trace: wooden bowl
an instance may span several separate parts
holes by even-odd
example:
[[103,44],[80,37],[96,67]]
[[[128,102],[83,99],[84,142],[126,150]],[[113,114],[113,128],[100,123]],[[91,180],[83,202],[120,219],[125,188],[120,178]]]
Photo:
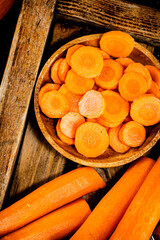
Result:
[[[44,84],[48,82],[52,82],[50,78],[50,69],[53,63],[60,57],[64,57],[68,48],[76,44],[81,44],[95,46],[99,46],[99,40],[102,34],[95,34],[78,38],[74,40],[69,42],[57,50],[48,60],[44,66],[38,78],[35,90],[34,100],[35,112],[38,124],[43,134],[46,139],[53,147],[55,149],[64,156],[69,159],[80,164],[88,166],[104,168],[111,167],[119,166],[131,162],[147,153],[156,143],[160,138],[160,123],[156,125],[147,128],[147,137],[144,143],[140,147],[136,148],[132,148],[127,152],[123,154],[120,154],[116,152],[109,147],[103,154],[95,158],[87,158],[78,153],[74,146],[70,146],[64,143],[57,137],[56,130],[56,120],[50,119],[44,115],[41,111],[39,107],[38,100],[38,96],[40,89]],[[152,53],[136,42],[135,41],[135,46],[130,56],[135,62],[139,62],[143,64],[154,65],[160,68],[160,64],[157,60],[152,54]]]

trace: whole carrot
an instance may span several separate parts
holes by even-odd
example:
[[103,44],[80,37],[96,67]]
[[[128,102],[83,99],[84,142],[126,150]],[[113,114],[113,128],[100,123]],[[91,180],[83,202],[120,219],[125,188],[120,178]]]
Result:
[[88,204],[87,203],[84,199],[80,198],[80,199],[74,201],[48,214],[29,224],[1,238],[1,240],[30,240],[28,239],[37,240],[55,240],[62,239],[69,235],[78,229],[78,228],[85,220],[91,212],[91,211]]
[[0,237],[11,232],[42,216],[70,202],[90,192],[97,190],[97,189],[105,187],[105,183],[98,173],[93,168],[89,167],[83,167],[76,169],[58,177],[47,183],[43,185],[26,196],[7,208],[0,212]]
[[111,234],[114,230],[130,203],[154,164],[154,160],[146,157],[143,157],[137,161],[133,164],[130,167],[113,187],[101,200],[94,209],[90,215],[82,225],[77,231],[71,238],[71,240],[77,240],[81,239],[90,240],[106,240]]
[[110,239],[111,240],[136,240],[134,239],[143,240],[148,240],[150,237],[158,222],[160,218],[160,156],[157,161],[146,178],[144,182],[132,201],[124,215]]

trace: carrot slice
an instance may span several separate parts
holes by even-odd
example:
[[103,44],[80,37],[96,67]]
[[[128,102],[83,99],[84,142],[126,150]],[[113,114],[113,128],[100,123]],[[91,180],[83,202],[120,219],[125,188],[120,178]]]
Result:
[[75,139],[75,146],[78,152],[86,157],[96,157],[100,155],[108,148],[109,144],[109,138],[106,130],[104,127],[97,123],[89,122],[85,122],[79,126],[76,132]]
[[105,182],[95,170],[94,168],[88,167],[80,167],[56,178],[38,188],[23,198],[16,202],[12,205],[0,212],[0,236],[4,236],[4,235],[9,233],[46,214],[72,201],[77,199],[90,192],[95,191],[106,186]]
[[69,112],[61,118],[60,125],[61,132],[65,135],[70,138],[74,138],[75,136],[75,134],[77,129],[81,124],[85,122],[85,119],[81,114],[73,112]]
[[148,86],[148,90],[150,87],[152,79],[149,71],[145,66],[140,63],[135,62],[130,64],[129,65],[124,71],[124,73],[133,72],[134,72],[144,75],[142,76],[146,79]]
[[66,59],[69,65],[71,65],[71,62],[70,64],[72,54],[81,47],[85,45],[77,44],[69,48],[68,49],[66,55]]
[[127,152],[130,148],[129,146],[123,143],[119,140],[119,131],[122,125],[118,125],[120,126],[114,127],[109,129],[109,133],[108,131],[110,145],[114,151],[115,150],[117,152],[122,153]]
[[131,107],[130,114],[133,120],[145,126],[150,126],[155,124],[159,122],[160,120],[160,100],[152,94],[144,94],[135,100],[131,105]]
[[61,119],[58,119],[58,121],[56,125],[56,128],[57,134],[61,141],[69,145],[73,145],[74,143],[74,139],[66,136],[66,135],[63,134],[60,128],[60,123]]
[[50,76],[54,83],[58,84],[62,84],[62,82],[59,77],[58,74],[58,70],[60,65],[63,60],[63,58],[60,58],[56,60],[53,64],[51,68]]
[[121,97],[119,93],[110,90],[106,90],[102,92],[101,93],[104,98],[105,102],[105,107],[104,111],[101,116],[100,118],[101,118],[106,121],[109,122],[113,123],[122,122],[128,114],[129,112],[129,105],[128,101],[127,101]]
[[64,83],[65,81],[66,76],[68,71],[70,70],[70,66],[67,62],[66,58],[64,58],[61,62],[58,69],[58,73],[57,73],[60,80],[62,80],[60,81]]
[[136,240],[134,239],[143,240],[147,240],[149,239],[159,220],[160,214],[160,183],[159,185],[160,179],[160,157],[159,157],[152,169],[150,171],[148,175],[130,204],[123,217],[119,223],[115,231],[111,237],[110,240],[118,240],[116,239],[123,240]]
[[128,72],[123,75],[119,81],[119,91],[121,96],[128,101],[132,101],[143,94],[147,92],[148,88],[148,85],[146,79],[142,76],[144,75],[134,72]]
[[74,71],[79,75],[82,77],[88,78],[92,78],[98,76],[100,73],[103,67],[103,59],[102,55],[99,50],[98,50],[94,47],[88,46],[84,46],[82,47],[81,47],[72,54],[71,59],[71,66]]
[[39,95],[38,97],[40,102],[40,98],[41,99],[43,94],[50,91],[54,90],[58,90],[60,87],[60,85],[59,84],[47,83],[45,85],[44,84],[40,90]]
[[109,59],[110,58],[109,54],[108,54],[104,51],[98,47],[97,48],[100,52],[101,53],[104,60]]
[[[88,240],[104,240],[109,239],[109,237],[123,216],[127,208],[137,192],[147,176],[147,175],[153,166],[155,161],[151,159],[146,157],[142,157],[142,158],[133,163],[123,175],[120,179],[111,189],[100,201],[94,209],[86,220],[77,231],[71,238],[70,240],[77,240],[81,239]],[[129,234],[131,232],[128,228],[127,237],[129,238],[124,238],[130,240]],[[133,238],[135,239],[139,240],[139,238]],[[128,219],[129,223],[131,221]],[[115,239],[119,239],[117,234],[118,237]],[[132,223],[133,225],[136,223]],[[132,229],[132,224],[131,227]],[[123,228],[122,231],[123,233]]]
[[39,107],[40,105],[41,110],[47,117],[52,118],[60,118],[66,114],[69,110],[69,107],[67,97],[66,99],[65,95],[58,91],[52,90],[54,91],[51,91],[44,93],[42,97],[39,102]]
[[120,63],[124,68],[127,68],[129,65],[130,64],[134,62],[131,58],[128,57],[124,58],[126,57],[123,57],[115,59],[115,61]]
[[66,88],[66,84],[63,84],[59,89],[59,91],[63,93],[66,97],[68,101],[70,112],[78,112],[79,114],[79,108],[78,103],[82,96],[82,95],[75,94],[71,92]]
[[149,93],[154,94],[154,96],[157,96],[155,97],[160,98],[160,86],[158,86],[158,84],[154,81],[152,81],[151,84],[150,89],[146,92]]
[[112,59],[106,59],[108,60],[104,60],[104,64],[103,68],[101,72],[95,79],[96,84],[104,89],[116,89],[118,85],[118,83],[123,74],[123,66],[114,60]]
[[93,78],[88,78],[82,77],[76,73],[72,70],[72,69],[68,71],[65,82],[66,86],[67,89],[75,94],[83,94],[89,90],[91,90],[93,88],[94,84],[95,83]]
[[124,124],[123,124],[119,130],[119,134],[118,135],[121,142],[131,147],[138,147],[142,145],[146,138],[146,130],[144,126],[134,121],[130,121]]
[[79,110],[80,114],[87,118],[97,118],[103,113],[104,109],[104,98],[103,98],[101,93],[97,91],[93,90],[90,90],[85,93],[79,102]]
[[109,122],[105,119],[104,119],[101,117],[100,117],[96,119],[98,123],[102,125],[103,126],[107,127],[108,128],[116,127],[120,125],[123,121],[117,122]]
[[156,82],[159,87],[160,87],[160,71],[157,67],[149,65],[145,65],[145,66],[149,71],[154,82],[155,81]]
[[100,47],[103,51],[107,52],[110,56],[118,58],[119,57],[125,57],[129,56],[132,51],[134,47],[134,38],[133,38],[127,33],[120,31],[110,31],[103,34],[100,40]]
[[3,240],[26,240],[30,239],[35,240],[48,240],[53,239],[51,240],[63,239],[74,232],[79,228],[89,215],[91,211],[88,204],[87,203],[84,199],[80,198],[80,199],[74,201],[48,214],[29,224],[20,229],[1,238]]

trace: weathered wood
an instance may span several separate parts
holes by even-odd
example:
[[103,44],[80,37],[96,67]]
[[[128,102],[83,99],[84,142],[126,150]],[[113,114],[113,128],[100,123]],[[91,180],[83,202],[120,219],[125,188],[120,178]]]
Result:
[[28,109],[36,77],[50,27],[53,17],[56,0],[23,0],[22,7],[18,20],[10,51],[8,60],[2,81],[0,97],[1,101],[0,106],[0,157],[0,208],[3,202],[13,168],[19,148],[25,124]]
[[56,7],[56,12],[57,12],[66,16],[72,17],[81,20],[85,21],[87,23],[92,23],[92,24],[106,28],[110,30],[116,29],[122,30],[128,32],[136,39],[141,41],[151,43],[149,44],[160,46],[160,13],[158,10],[148,7],[136,4],[130,3],[126,1],[120,0],[94,0],[90,1],[86,0],[70,0],[72,1],[58,0]]

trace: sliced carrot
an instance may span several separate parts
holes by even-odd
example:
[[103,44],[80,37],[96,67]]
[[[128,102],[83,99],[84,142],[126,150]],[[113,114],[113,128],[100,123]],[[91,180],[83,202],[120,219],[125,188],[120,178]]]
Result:
[[104,60],[104,64],[103,68],[101,72],[95,79],[96,84],[104,89],[116,89],[118,85],[118,83],[123,74],[123,66],[119,63],[112,59],[106,59],[108,60]]
[[98,118],[103,113],[104,109],[104,99],[101,93],[100,92],[93,90],[89,90],[91,91],[87,91],[80,100],[79,103],[79,110],[80,114],[87,118]]
[[69,65],[72,64],[70,62],[72,54],[81,47],[85,45],[77,44],[75,45],[71,46],[73,47],[68,48],[66,55],[66,59]]
[[119,130],[119,134],[118,135],[121,142],[131,147],[137,147],[142,145],[146,138],[146,130],[144,126],[134,121],[130,121],[124,124],[123,124]]
[[134,38],[133,38],[127,33],[120,31],[110,31],[103,34],[100,40],[100,48],[104,51],[106,52],[111,56],[116,58],[121,57],[125,57],[129,56],[132,51],[134,47]]
[[134,62],[131,58],[127,57],[123,57],[115,59],[115,61],[119,62],[124,68],[127,68],[129,64],[133,63]]
[[81,47],[72,54],[70,63],[72,68],[76,73],[82,77],[88,78],[92,78],[98,76],[100,73],[103,67],[103,59],[102,55],[99,50],[98,50],[94,47],[88,46],[85,46]]
[[60,65],[63,60],[63,58],[60,58],[56,60],[53,64],[51,68],[50,76],[54,83],[58,84],[62,84],[62,82],[59,77],[58,74],[58,70]]
[[145,66],[149,71],[154,82],[155,81],[156,82],[159,87],[160,87],[160,71],[157,67],[149,65],[145,65]]
[[124,73],[134,72],[144,75],[142,76],[146,79],[148,86],[148,90],[150,87],[152,79],[149,71],[145,66],[140,63],[135,62],[130,64],[129,65],[124,71]]
[[160,99],[159,99],[152,94],[144,94],[138,98],[131,104],[131,108],[130,113],[132,119],[145,126],[150,126],[155,124],[159,122],[160,120]]
[[86,122],[82,124],[77,128],[77,129],[75,137],[75,146],[78,152],[86,157],[96,157],[100,155],[108,148],[109,144],[109,138],[106,130],[104,127],[97,123],[90,122]]
[[39,101],[41,99],[43,94],[50,91],[54,90],[58,90],[60,87],[60,85],[59,84],[47,83],[41,87],[38,98],[39,98]]
[[136,72],[130,72],[123,74],[123,75],[119,81],[119,91],[122,97],[128,101],[132,101],[136,99],[138,97],[147,92],[148,88],[148,85],[146,80],[143,76],[143,75]]
[[104,51],[98,47],[97,48],[100,52],[101,53],[104,60],[109,59],[110,58],[109,54],[108,54]]
[[66,97],[68,101],[70,112],[79,112],[79,108],[78,103],[82,96],[82,95],[75,94],[70,91],[66,88],[66,84],[63,84],[59,89],[59,91],[63,93]]
[[58,119],[58,121],[56,125],[56,128],[57,134],[61,141],[69,145],[73,145],[74,143],[74,139],[72,138],[70,138],[63,134],[60,128],[60,123],[61,119]]
[[97,123],[97,119],[93,118],[88,118],[87,117],[86,122],[92,122]]
[[39,107],[40,105],[41,110],[47,117],[52,118],[60,118],[66,114],[69,110],[69,107],[67,97],[66,99],[65,95],[58,91],[54,90],[52,91],[51,91],[44,93],[39,102]]
[[109,139],[110,145],[114,151],[115,150],[117,152],[122,153],[127,152],[130,148],[129,146],[123,143],[119,140],[119,131],[122,125],[119,125],[119,126],[111,128],[110,128],[108,133],[109,135]]
[[66,86],[66,88],[70,91],[75,94],[83,94],[89,90],[91,90],[93,88],[94,84],[95,83],[93,78],[88,78],[82,77],[76,73],[75,73],[72,69],[68,71],[65,82]]
[[69,235],[73,233],[79,228],[89,215],[91,211],[88,204],[87,203],[84,199],[80,198],[80,199],[74,201],[48,214],[29,224],[20,229],[1,238],[3,240],[26,240],[30,239],[35,240],[52,240],[63,239]]
[[102,92],[101,93],[104,98],[105,102],[105,109],[100,118],[101,118],[107,122],[113,123],[122,122],[128,114],[129,112],[129,105],[128,101],[127,101],[121,97],[119,93],[110,90],[106,90]]
[[160,98],[160,86],[158,86],[158,84],[154,81],[152,81],[151,84],[150,89],[146,92],[149,93],[154,94],[154,96],[157,96],[155,97]]
[[85,119],[81,114],[73,112],[69,112],[61,118],[60,125],[60,129],[63,134],[70,138],[74,138],[75,136],[76,131],[79,126],[86,121],[85,120]]
[[95,191],[106,186],[105,182],[95,170],[94,168],[88,167],[80,167],[58,177],[43,185],[10,206],[0,212],[0,236],[3,236],[15,230],[48,213],[72,201],[77,199],[90,192]]
[[160,156],[159,158],[155,164],[148,174],[148,175],[130,204],[124,215],[110,239],[111,240],[118,240],[116,239],[123,240],[136,240],[134,239],[142,240],[146,240],[150,239],[151,235],[157,224],[159,220],[160,216],[160,183],[159,185],[160,179]]
[[108,128],[116,127],[120,125],[123,121],[117,122],[109,122],[105,119],[101,117],[100,117],[96,119],[98,123],[102,125],[103,126],[107,127]]
[[70,66],[67,62],[66,58],[64,58],[61,62],[59,66],[58,71],[57,73],[59,78],[61,81],[61,82],[65,82],[65,80],[67,73],[70,69]]
[[[123,175],[120,179],[111,189],[100,201],[94,209],[86,220],[77,231],[71,238],[70,240],[78,240],[82,239],[87,240],[104,240],[108,239],[110,235],[114,230],[117,225],[123,216],[127,208],[137,192],[144,181],[147,175],[153,166],[155,161],[151,159],[146,157],[142,157],[142,158],[133,163]],[[127,234],[128,238],[125,239],[130,240],[129,234],[131,230],[129,228]],[[135,239],[139,240],[139,238],[133,238]],[[119,239],[118,237],[115,239]],[[132,229],[132,224],[131,227]],[[122,231],[123,233],[123,228]]]

